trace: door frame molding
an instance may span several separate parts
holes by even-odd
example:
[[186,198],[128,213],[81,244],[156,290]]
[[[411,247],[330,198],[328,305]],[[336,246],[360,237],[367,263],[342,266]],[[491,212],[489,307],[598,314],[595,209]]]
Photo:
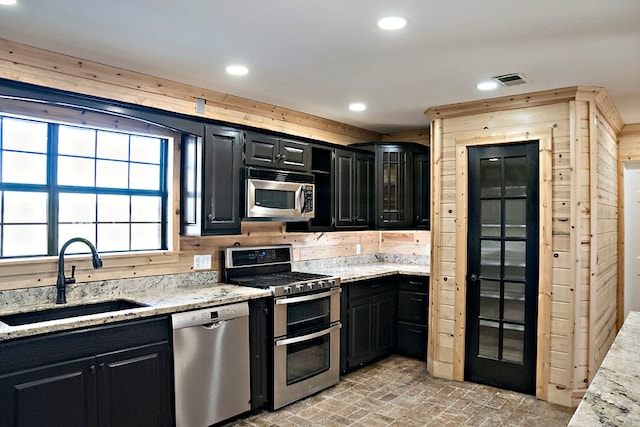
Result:
[[453,380],[464,381],[465,342],[466,326],[466,297],[468,218],[468,146],[495,145],[524,142],[535,140],[539,141],[539,265],[536,370],[536,397],[543,400],[548,400],[547,394],[550,372],[551,289],[552,279],[552,170],[553,156],[552,152],[553,128],[542,128],[534,131],[507,133],[493,136],[456,139],[456,228],[455,232],[456,250],[456,265],[454,305],[455,309],[453,347]]

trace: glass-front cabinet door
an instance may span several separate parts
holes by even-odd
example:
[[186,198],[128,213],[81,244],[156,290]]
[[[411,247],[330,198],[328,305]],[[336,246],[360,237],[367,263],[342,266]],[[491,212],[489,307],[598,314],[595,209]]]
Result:
[[467,317],[465,376],[470,380],[533,394],[535,387],[536,335],[538,267],[538,142],[523,143],[469,148],[468,252]]

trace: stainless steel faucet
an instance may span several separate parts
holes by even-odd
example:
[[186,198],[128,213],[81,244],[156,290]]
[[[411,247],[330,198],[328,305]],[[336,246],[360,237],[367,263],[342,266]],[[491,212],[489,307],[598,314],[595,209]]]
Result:
[[102,261],[99,256],[96,249],[91,242],[84,238],[77,237],[70,239],[64,243],[60,250],[58,265],[58,272],[56,288],[57,288],[57,295],[56,304],[62,304],[66,303],[66,285],[69,284],[75,283],[75,270],[76,266],[72,265],[71,277],[65,277],[64,268],[64,257],[65,251],[69,245],[75,242],[81,242],[87,245],[90,249],[92,253],[92,259],[93,267],[97,269],[102,267]]

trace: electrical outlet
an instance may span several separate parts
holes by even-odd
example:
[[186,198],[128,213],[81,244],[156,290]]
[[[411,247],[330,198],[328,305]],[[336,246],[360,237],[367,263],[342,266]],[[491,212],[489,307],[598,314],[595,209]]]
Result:
[[212,255],[209,254],[205,255],[194,255],[194,270],[202,270],[211,269],[211,256]]
[[356,255],[360,255],[361,253],[361,246],[360,244],[356,244],[355,248],[356,254]]

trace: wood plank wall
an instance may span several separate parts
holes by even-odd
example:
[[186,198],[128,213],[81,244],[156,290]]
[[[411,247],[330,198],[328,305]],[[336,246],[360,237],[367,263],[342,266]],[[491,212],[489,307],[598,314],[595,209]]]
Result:
[[[0,77],[12,80],[121,101],[195,116],[265,129],[342,145],[358,142],[388,140],[428,143],[427,120],[424,128],[395,134],[384,135],[308,114],[233,96],[207,89],[199,88],[27,46],[0,38]],[[350,255],[355,255],[355,244],[361,244],[361,254],[387,253],[424,255],[430,240],[430,231],[406,231],[392,232],[370,231],[314,233],[285,233],[283,223],[243,223],[241,235],[209,237],[182,237],[178,233],[179,192],[173,191],[173,216],[172,251],[137,254],[104,255],[104,268],[94,271],[86,257],[76,261],[78,282],[142,276],[191,272],[194,254],[213,254],[212,269],[219,269],[219,248],[238,242],[243,244],[294,243],[296,260],[316,259]],[[57,259],[46,258],[0,261],[0,290],[50,285],[56,284]],[[179,189],[179,149],[174,145],[173,190]],[[206,99],[205,114],[195,114],[195,103],[198,98]],[[68,112],[47,109],[46,115],[55,119],[61,114],[68,120]],[[6,112],[17,107],[3,101],[0,110]]]
[[[459,223],[466,220],[464,163],[466,146],[477,144],[494,144],[536,139],[549,142],[551,161],[551,212],[548,217],[542,214],[546,190],[541,187],[541,235],[538,337],[537,397],[567,406],[575,405],[589,383],[588,369],[601,361],[600,350],[594,352],[593,345],[608,349],[611,326],[611,314],[615,312],[616,279],[610,267],[617,268],[616,253],[610,244],[618,245],[612,235],[611,215],[616,215],[610,204],[614,198],[611,185],[616,179],[616,170],[611,168],[617,133],[621,127],[618,115],[598,88],[573,88],[530,94],[525,98],[512,97],[433,108],[426,112],[432,119],[433,205],[432,295],[429,352],[429,368],[434,375],[463,380],[466,278],[466,226]],[[605,223],[591,221],[591,202],[603,196],[607,202],[595,204]],[[597,317],[590,302],[593,292],[604,313]],[[545,252],[545,230],[550,230],[550,248]],[[591,252],[592,245],[603,251],[604,259]],[[593,226],[601,233],[593,240],[590,234]],[[594,140],[601,151],[591,156]],[[594,117],[599,117],[600,125],[593,127]],[[606,284],[598,288],[598,277]],[[592,163],[598,166],[594,175],[591,167]],[[544,164],[544,150],[541,150],[541,164]],[[591,339],[594,329],[600,332]],[[597,185],[607,185],[601,191]],[[547,185],[541,177],[541,186]]]

